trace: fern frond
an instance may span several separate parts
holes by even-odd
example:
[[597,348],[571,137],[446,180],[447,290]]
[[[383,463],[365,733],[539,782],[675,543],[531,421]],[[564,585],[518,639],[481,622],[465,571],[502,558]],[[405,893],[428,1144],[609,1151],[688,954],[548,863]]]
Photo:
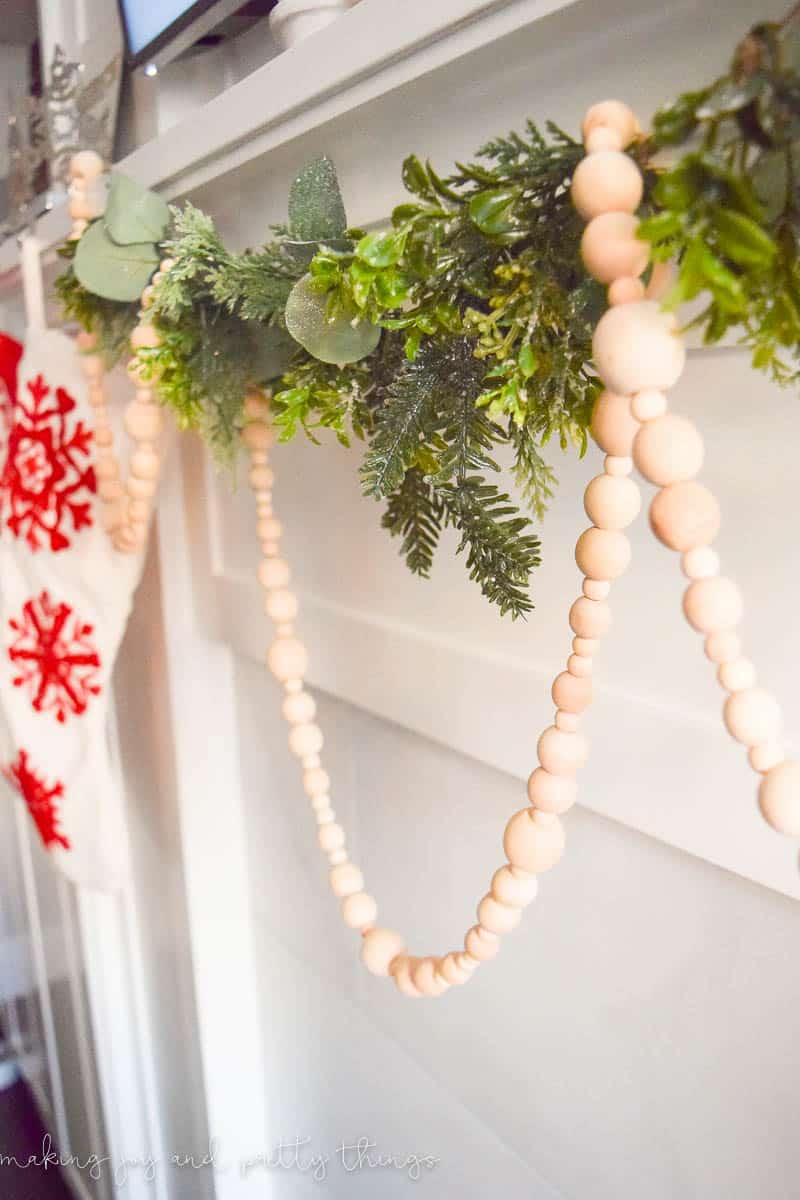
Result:
[[381,523],[392,535],[402,537],[401,553],[411,571],[424,578],[429,577],[444,518],[444,509],[440,499],[418,468],[411,468],[406,473],[398,490],[391,495]]

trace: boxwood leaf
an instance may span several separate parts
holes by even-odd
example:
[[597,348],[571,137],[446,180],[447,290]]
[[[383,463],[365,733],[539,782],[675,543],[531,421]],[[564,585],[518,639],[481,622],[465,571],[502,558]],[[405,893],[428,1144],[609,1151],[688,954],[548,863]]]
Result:
[[358,361],[369,354],[377,347],[381,334],[381,329],[363,318],[353,323],[345,313],[331,319],[328,314],[328,297],[314,289],[311,275],[305,275],[294,287],[288,299],[285,314],[286,326],[292,337],[314,357],[324,362],[342,364]]
[[88,291],[110,300],[129,302],[138,300],[159,262],[159,256],[155,245],[151,242],[120,245],[110,238],[103,220],[98,220],[88,228],[78,242],[73,265],[77,279]]
[[105,214],[106,230],[111,239],[121,245],[129,245],[150,242],[157,243],[163,238],[170,219],[169,208],[165,201],[155,193],[146,189],[124,174],[113,173],[111,179]]

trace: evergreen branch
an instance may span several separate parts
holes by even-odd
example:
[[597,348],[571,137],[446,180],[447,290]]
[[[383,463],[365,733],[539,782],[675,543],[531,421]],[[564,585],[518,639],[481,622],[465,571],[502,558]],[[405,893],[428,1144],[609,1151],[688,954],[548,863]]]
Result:
[[444,518],[444,508],[440,499],[418,468],[411,468],[406,473],[398,489],[391,495],[381,523],[392,535],[402,537],[400,552],[412,572],[424,578],[429,577]]

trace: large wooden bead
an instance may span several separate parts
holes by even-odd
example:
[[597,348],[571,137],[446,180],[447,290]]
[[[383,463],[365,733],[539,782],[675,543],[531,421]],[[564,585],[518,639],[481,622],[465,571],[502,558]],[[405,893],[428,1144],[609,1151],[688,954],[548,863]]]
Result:
[[606,212],[592,219],[586,227],[581,240],[581,253],[584,264],[591,275],[600,282],[608,284],[623,277],[637,277],[646,269],[649,258],[649,245],[635,235],[640,221],[636,217],[624,212]]
[[289,637],[277,638],[268,651],[267,662],[270,670],[277,679],[283,682],[288,680],[301,678],[305,674],[308,664],[308,654],[304,644],[297,639]]
[[137,400],[132,400],[126,407],[124,417],[124,426],[130,437],[137,441],[151,442],[156,440],[162,431],[164,419],[162,409],[156,405],[142,403]]
[[774,739],[780,731],[782,723],[782,716],[780,708],[774,697],[764,689],[756,687],[738,691],[729,696],[724,705],[723,714],[726,727],[731,735],[738,741],[748,746],[754,746]]
[[576,209],[587,221],[604,213],[633,213],[641,202],[643,190],[643,180],[641,172],[632,159],[622,152],[614,150],[602,150],[583,158],[574,171],[571,187],[571,197]]
[[581,534],[576,545],[575,558],[579,569],[589,578],[603,580],[612,580],[624,573],[631,561],[631,548],[629,540],[626,535],[618,531],[592,527]]
[[628,395],[648,389],[665,390],[673,386],[682,372],[685,362],[685,351],[675,316],[666,312],[654,301],[644,300],[609,308],[598,323],[593,338],[593,357],[597,371],[607,388],[621,395]]
[[341,899],[361,892],[364,887],[364,880],[362,872],[355,864],[348,862],[332,868],[329,874],[329,880],[331,889],[336,897]]
[[606,127],[615,130],[621,140],[623,148],[628,145],[635,139],[639,129],[638,121],[632,109],[625,103],[615,100],[607,100],[590,106],[585,115],[581,127],[582,135],[585,140],[594,129]]
[[92,150],[84,150],[76,153],[70,158],[69,167],[70,176],[74,179],[81,179],[88,182],[94,180],[103,173],[104,165],[101,156]]
[[707,657],[713,662],[719,664],[734,660],[741,654],[741,640],[738,634],[731,629],[714,632],[708,635],[704,644],[704,649]]
[[501,943],[498,936],[487,931],[482,931],[478,926],[474,926],[466,934],[464,943],[466,952],[479,962],[488,961],[495,957],[499,951]]
[[626,457],[631,455],[634,438],[639,429],[639,424],[632,416],[628,397],[604,389],[598,397],[594,405],[591,422],[591,432],[596,442],[605,453],[613,456]]
[[611,626],[612,616],[610,606],[603,600],[592,600],[585,596],[579,596],[571,607],[569,614],[569,624],[574,633],[581,638],[590,639],[600,638],[606,634]]
[[327,853],[341,849],[345,846],[346,839],[344,829],[337,823],[329,823],[323,825],[318,829],[317,838],[319,847],[323,852]]
[[743,603],[741,593],[737,585],[726,576],[716,576],[693,581],[686,589],[683,600],[683,608],[686,618],[696,631],[704,633],[712,633],[734,629],[741,619],[743,610]]
[[161,345],[163,339],[154,325],[147,323],[140,323],[135,326],[130,335],[130,346],[135,349],[144,348],[154,348]]
[[376,900],[367,893],[361,891],[346,896],[342,899],[341,908],[342,917],[345,924],[354,929],[363,929],[374,924],[378,912]]
[[788,760],[774,766],[766,773],[759,787],[759,803],[762,814],[769,824],[779,832],[792,837],[800,837],[800,762]]
[[300,691],[289,695],[284,699],[282,710],[285,720],[291,724],[302,724],[312,721],[316,713],[316,704],[313,697],[308,692]]
[[503,844],[506,857],[514,867],[531,874],[538,874],[550,869],[558,862],[563,853],[565,841],[563,827],[557,815],[526,808],[515,814],[506,827]]
[[584,506],[587,515],[594,525],[602,529],[613,530],[621,530],[633,522],[638,514],[641,506],[641,496],[639,488],[629,477],[616,477],[603,474],[594,478],[587,486],[584,497]]
[[[521,874],[514,874],[513,870],[507,866],[503,866],[496,871],[493,877],[491,887],[492,895],[499,904],[513,908],[520,909],[524,908],[534,900],[538,891],[538,880],[535,875]],[[485,925],[479,909],[479,919],[481,924]]]
[[685,480],[662,488],[653,499],[650,508],[650,524],[655,535],[663,544],[674,550],[687,551],[706,546],[715,539],[719,531],[721,520],[719,504],[709,489],[694,480]]
[[259,450],[264,451],[270,449],[274,442],[274,435],[270,427],[264,421],[249,421],[244,427],[242,434],[242,439],[247,447],[252,450]]
[[558,709],[572,713],[580,713],[592,703],[593,685],[591,678],[578,679],[565,670],[554,680],[551,691],[553,701]]
[[527,791],[530,802],[533,807],[542,811],[559,815],[569,810],[575,802],[577,794],[577,784],[575,776],[554,774],[540,766],[534,770],[528,780]]
[[393,960],[405,951],[406,947],[405,941],[399,933],[383,928],[374,928],[365,934],[362,942],[361,955],[361,961],[370,973],[379,976],[388,976]]
[[559,729],[554,725],[544,730],[537,743],[537,750],[539,761],[544,769],[553,774],[572,774],[585,765],[588,755],[588,744],[584,736],[578,733],[569,733]]
[[696,427],[688,418],[672,413],[666,414],[642,426],[634,441],[633,455],[635,464],[640,473],[651,482],[663,487],[678,482],[692,479],[701,469],[704,458],[704,443]]
[[141,449],[134,452],[131,458],[130,466],[132,474],[140,479],[155,480],[158,476],[160,469],[160,456],[152,450]]
[[487,894],[480,902],[477,909],[477,914],[479,923],[483,929],[498,935],[509,933],[518,925],[521,919],[521,910],[517,907],[511,907],[504,903],[499,901],[492,894]]

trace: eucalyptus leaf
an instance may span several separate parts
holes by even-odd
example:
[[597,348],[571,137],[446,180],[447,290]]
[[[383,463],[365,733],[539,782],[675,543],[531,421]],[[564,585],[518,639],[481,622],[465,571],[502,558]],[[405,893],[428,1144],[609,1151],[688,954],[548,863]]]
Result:
[[374,351],[382,335],[380,328],[363,319],[354,323],[344,314],[331,320],[328,315],[328,297],[314,289],[311,275],[306,275],[294,286],[287,303],[285,315],[287,329],[294,339],[314,357],[326,363],[343,364],[358,361]]
[[290,237],[297,242],[329,242],[343,237],[347,227],[347,220],[334,163],[326,156],[322,156],[308,164],[292,184],[288,207]]
[[504,188],[479,192],[471,198],[469,205],[469,216],[478,228],[484,233],[490,235],[500,235],[511,231],[513,223],[510,219],[511,210],[518,196],[517,190]]
[[87,229],[78,243],[73,264],[76,277],[83,287],[96,295],[111,300],[128,302],[137,301],[159,263],[159,256],[155,245],[151,242],[120,245],[109,237],[105,224],[102,220],[98,220]]
[[169,207],[161,197],[145,188],[124,174],[114,173],[111,178],[105,217],[107,231],[112,240],[121,245],[129,245],[147,242],[157,243],[163,238],[170,220]]

